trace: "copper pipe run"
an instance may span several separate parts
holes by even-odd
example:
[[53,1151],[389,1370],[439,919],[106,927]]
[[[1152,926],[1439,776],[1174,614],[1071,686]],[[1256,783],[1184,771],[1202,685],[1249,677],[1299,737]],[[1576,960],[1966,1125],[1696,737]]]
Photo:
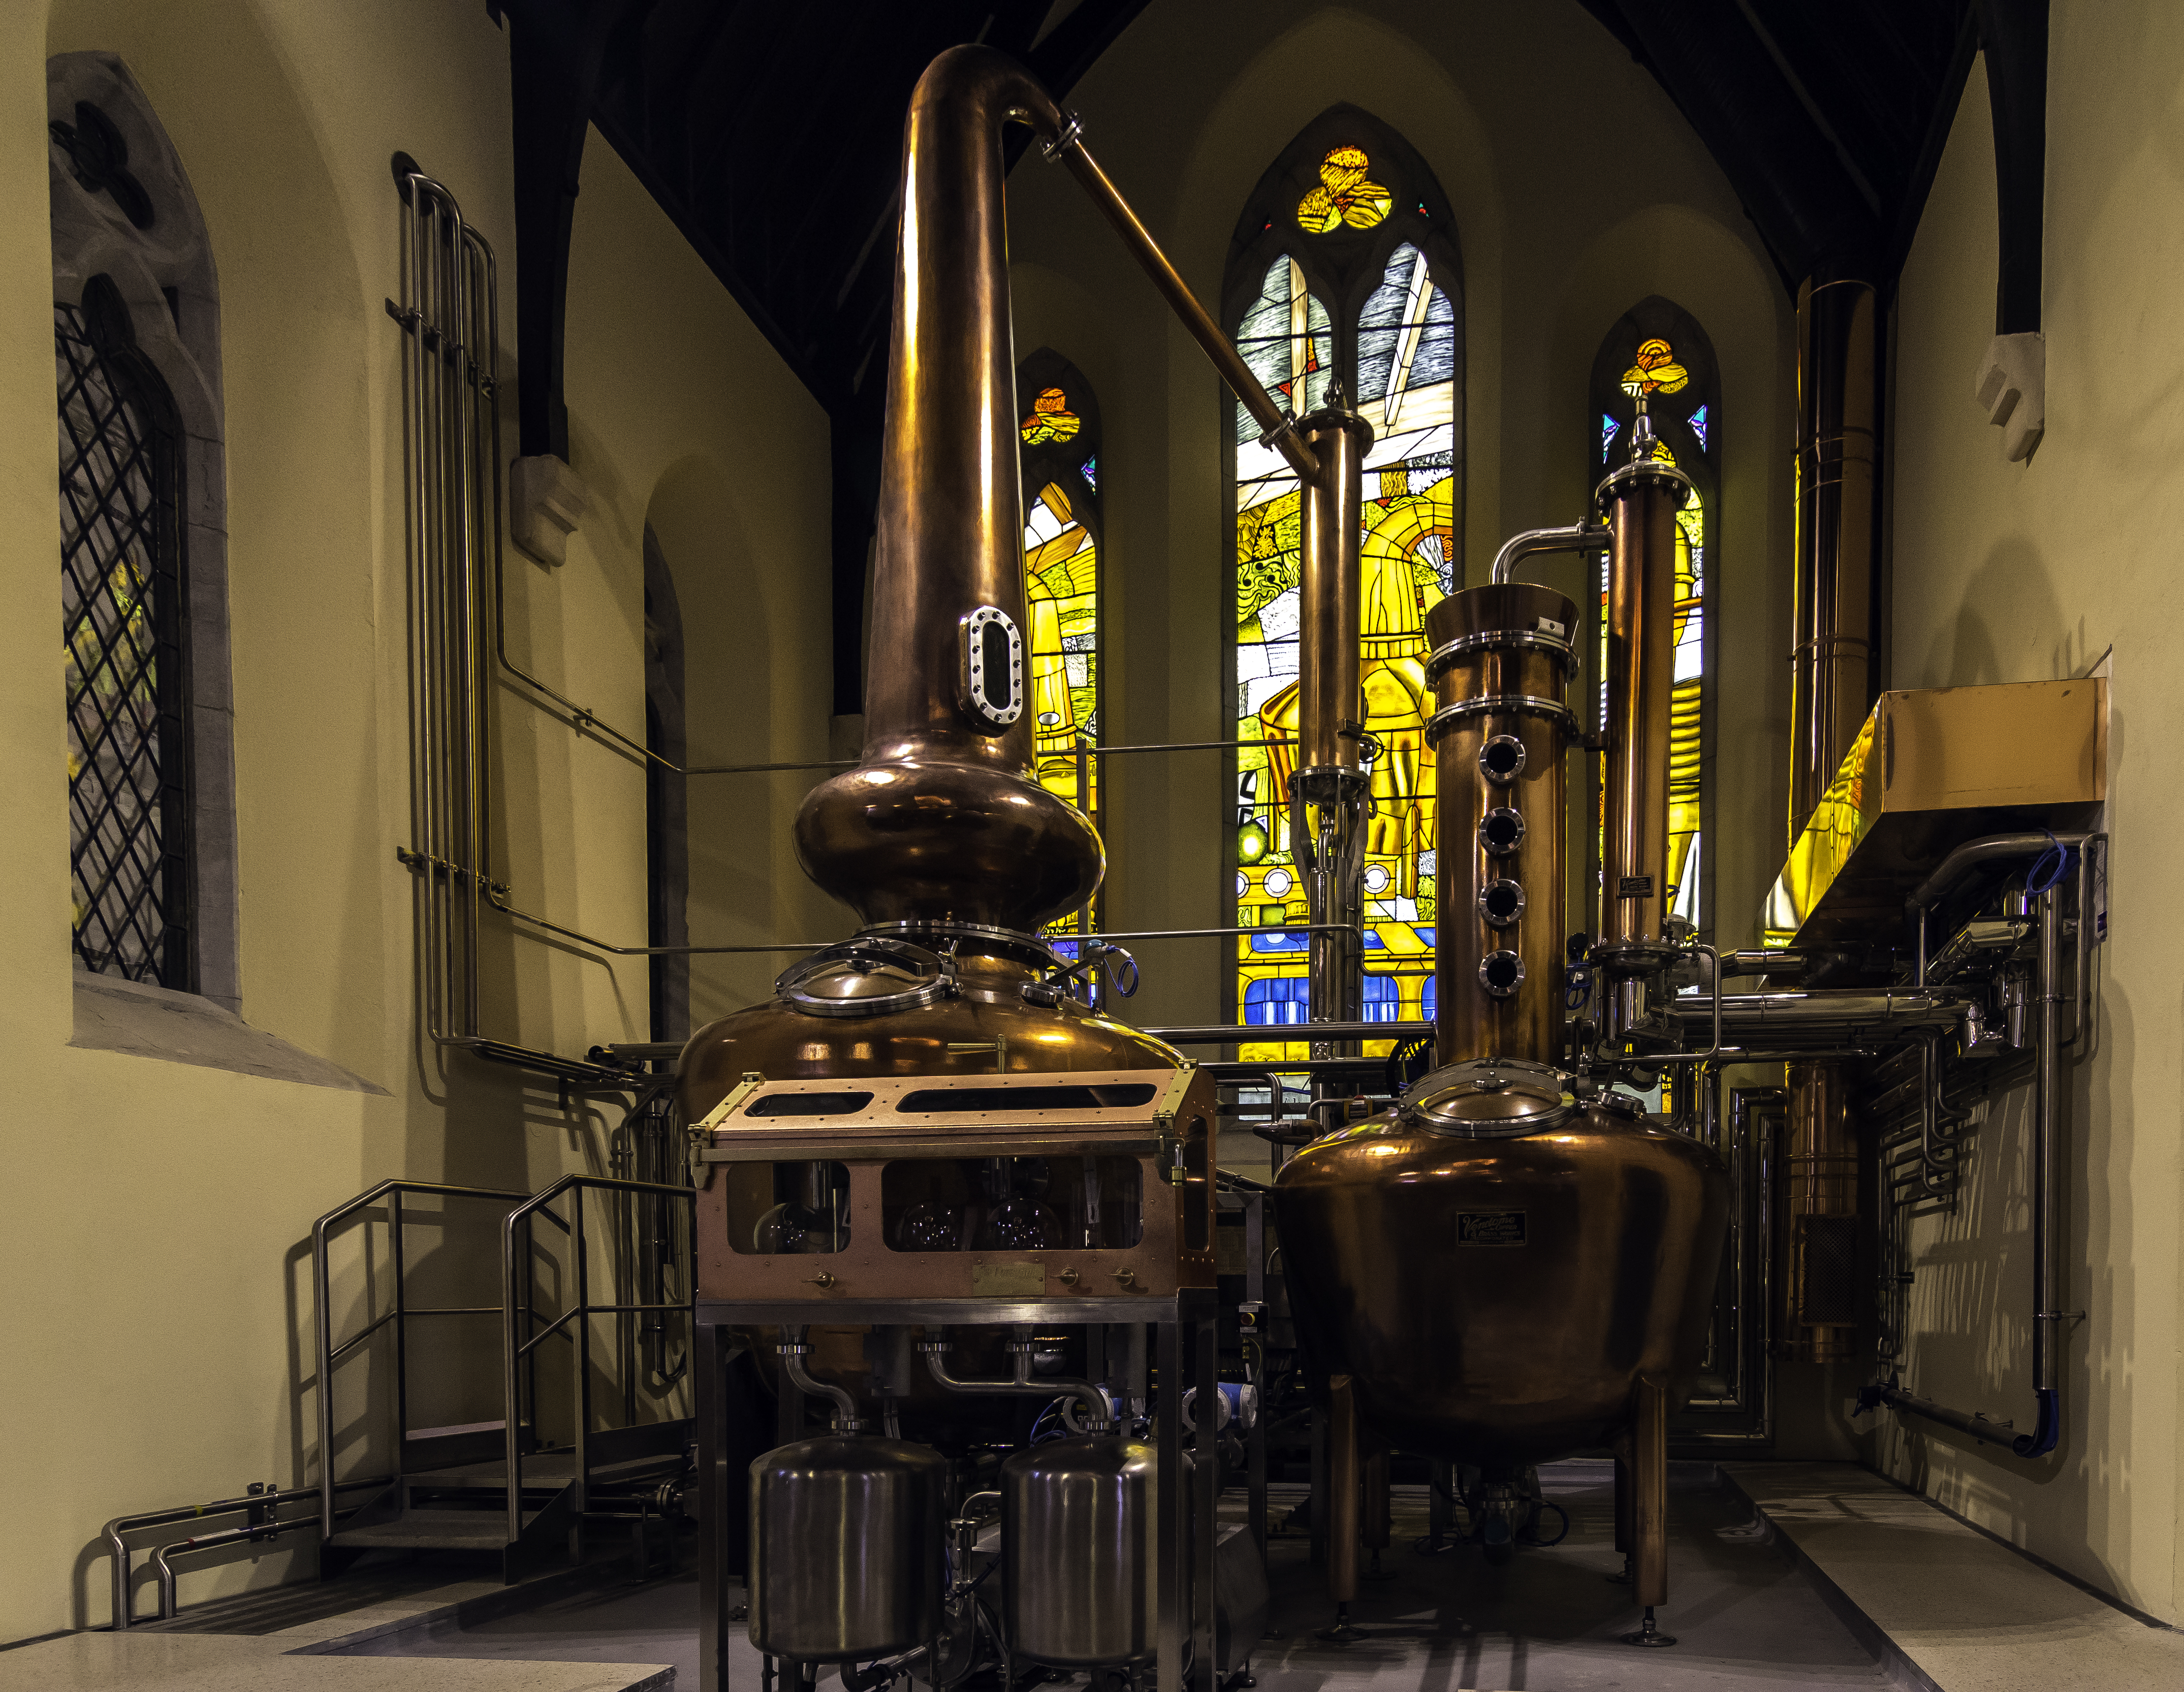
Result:
[[1048,160],[1063,162],[1107,220],[1262,430],[1261,440],[1278,450],[1306,486],[1319,479],[1319,464],[1314,449],[1299,438],[1300,424],[1284,411],[1269,395],[1084,145],[1079,122],[1072,114],[1045,150]]

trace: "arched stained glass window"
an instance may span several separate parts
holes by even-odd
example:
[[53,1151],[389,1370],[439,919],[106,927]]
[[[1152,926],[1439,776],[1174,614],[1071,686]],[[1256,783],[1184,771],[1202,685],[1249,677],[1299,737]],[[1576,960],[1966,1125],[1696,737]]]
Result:
[[[1099,823],[1097,762],[1078,749],[1096,742],[1100,724],[1100,550],[1101,471],[1099,412],[1090,386],[1072,364],[1049,349],[1024,359],[1018,371],[1020,458],[1023,481],[1026,589],[1029,620],[1030,695],[1038,780]],[[1051,924],[1048,932],[1059,935],[1080,931],[1078,913]]]
[[1610,330],[1595,361],[1591,384],[1591,482],[1626,460],[1638,397],[1643,395],[1657,440],[1652,455],[1689,473],[1699,495],[1680,513],[1676,565],[1675,681],[1671,717],[1669,884],[1674,890],[1672,911],[1704,930],[1712,927],[1704,846],[1704,805],[1712,769],[1708,687],[1712,651],[1707,617],[1716,572],[1711,542],[1719,528],[1719,373],[1711,343],[1694,319],[1670,302],[1655,296],[1640,303]]
[[[1363,486],[1362,664],[1367,728],[1382,749],[1373,763],[1366,874],[1365,1019],[1391,1022],[1429,1016],[1434,934],[1432,752],[1425,744],[1424,612],[1462,579],[1463,404],[1461,272],[1453,221],[1434,176],[1402,138],[1356,107],[1337,106],[1307,126],[1259,183],[1233,240],[1223,301],[1241,353],[1269,391],[1299,416],[1323,406],[1335,377],[1375,431]],[[1257,929],[1306,920],[1306,891],[1287,846],[1284,812],[1296,734],[1301,499],[1295,479],[1239,405],[1235,409],[1236,738],[1249,744],[1238,753],[1234,811],[1238,925]],[[1243,1021],[1275,1025],[1305,1019],[1305,936],[1265,931],[1239,940],[1236,998]],[[1245,1047],[1249,1057],[1301,1056],[1301,1044]]]

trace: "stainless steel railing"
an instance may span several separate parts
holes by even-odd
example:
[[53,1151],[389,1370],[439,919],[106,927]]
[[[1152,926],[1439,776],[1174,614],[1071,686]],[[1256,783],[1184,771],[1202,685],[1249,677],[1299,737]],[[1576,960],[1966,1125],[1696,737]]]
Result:
[[[694,1205],[694,1192],[688,1186],[572,1174],[515,1207],[503,1223],[503,1306],[506,1324],[504,1354],[506,1442],[508,1538],[511,1544],[522,1535],[522,1440],[526,1379],[534,1421],[536,1416],[535,1372],[526,1368],[544,1341],[558,1333],[568,1332],[577,1349],[572,1370],[575,1505],[579,1512],[588,1505],[590,1434],[593,1432],[591,1316],[600,1315],[666,1315],[678,1311],[694,1322],[694,1275],[688,1276],[683,1298],[677,1301],[592,1302],[584,1196],[588,1191],[616,1192]],[[528,1297],[518,1297],[529,1285],[532,1221],[541,1215],[568,1235],[573,1260],[575,1302],[541,1329]],[[566,1219],[555,1215],[550,1205],[566,1196],[571,1198]]]
[[[380,1184],[319,1218],[312,1228],[317,1414],[320,1471],[320,1527],[322,1536],[331,1538],[335,1530],[335,1494],[341,1488],[332,1475],[334,1445],[333,1374],[335,1366],[378,1331],[391,1326],[395,1331],[393,1482],[400,1482],[408,1429],[408,1321],[413,1317],[476,1316],[503,1314],[502,1306],[412,1306],[408,1303],[404,1198],[426,1196],[521,1204],[529,1197],[522,1192],[393,1179]],[[337,1345],[333,1337],[328,1242],[337,1226],[384,1201],[387,1204],[393,1286],[391,1307]]]

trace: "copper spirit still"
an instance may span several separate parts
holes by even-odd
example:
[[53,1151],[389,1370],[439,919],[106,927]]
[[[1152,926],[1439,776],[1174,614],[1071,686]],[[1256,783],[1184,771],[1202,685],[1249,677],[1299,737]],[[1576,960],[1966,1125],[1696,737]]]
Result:
[[1063,122],[1051,99],[1026,72],[998,53],[959,49],[939,59],[920,82],[907,120],[902,220],[878,523],[864,760],[812,791],[794,822],[795,847],[808,874],[862,918],[859,935],[787,971],[775,999],[714,1022],[696,1032],[682,1057],[682,1108],[697,1123],[749,1072],[770,1080],[1174,1067],[1172,1049],[1086,1010],[1074,995],[1038,989],[1065,966],[1037,930],[1088,901],[1104,874],[1104,850],[1089,819],[1032,778],[1034,725],[1028,710],[1022,511],[1003,202],[1001,127],[1013,115],[1052,137]]
[[[1097,1323],[1102,1300],[1213,1287],[1215,1105],[1212,1081],[1166,1045],[1101,1014],[1084,981],[1104,947],[1088,935],[1066,957],[1039,930],[1088,903],[1105,870],[1104,849],[1090,820],[1035,779],[1004,193],[1004,126],[1024,124],[1083,186],[1299,477],[1312,485],[1322,462],[1196,301],[1085,148],[1079,127],[1019,64],[976,45],[944,53],[922,76],[907,114],[862,762],[811,792],[794,822],[798,856],[814,881],[859,913],[860,931],[784,971],[771,999],[698,1030],[680,1057],[679,1100],[696,1185],[699,1298],[792,1302],[823,1326],[830,1301],[983,1297],[1078,1301]],[[950,1399],[913,1370],[862,1365],[854,1329],[813,1327],[811,1376],[887,1418]],[[1357,472],[1353,453],[1340,464],[1354,532]]]
[[[1704,1342],[1729,1206],[1728,1175],[1716,1154],[1693,1138],[1651,1125],[1630,1093],[1602,1086],[1613,1064],[1573,1075],[1565,1061],[1566,754],[1578,724],[1566,698],[1578,613],[1568,598],[1539,585],[1502,581],[1454,592],[1428,615],[1438,790],[1437,1068],[1384,1114],[1319,1137],[1280,1170],[1276,1189],[1284,1261],[1301,1343],[1369,1438],[1477,1466],[1505,1488],[1529,1465],[1606,1445],[1624,1460],[1625,1498],[1645,1521],[1633,1533],[1639,1600],[1650,1607],[1666,1598],[1660,1533],[1666,1416],[1689,1399]],[[1551,532],[1609,544],[1607,863],[1594,965],[1601,973],[1612,1025],[1637,1021],[1678,952],[1664,932],[1668,704],[1672,679],[1674,513],[1687,487],[1678,472],[1646,459],[1615,472],[1597,496],[1611,528]]]

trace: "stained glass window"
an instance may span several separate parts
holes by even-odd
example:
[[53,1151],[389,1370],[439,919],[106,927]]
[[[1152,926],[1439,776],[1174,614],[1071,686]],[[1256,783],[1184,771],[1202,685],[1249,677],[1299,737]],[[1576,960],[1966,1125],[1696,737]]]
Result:
[[54,310],[74,948],[83,969],[186,991],[196,986],[191,916],[190,828],[180,494],[181,433],[170,396],[149,360],[137,350],[128,306],[110,279],[101,274],[85,288],[82,308],[57,301]]
[[[1424,612],[1461,581],[1462,369],[1459,271],[1446,202],[1414,154],[1364,114],[1343,107],[1317,121],[1268,174],[1240,226],[1228,297],[1240,351],[1272,394],[1298,416],[1323,407],[1335,376],[1375,433],[1365,462],[1362,531],[1362,668],[1366,728],[1380,748],[1369,769],[1372,800],[1367,840],[1364,1019],[1392,1022],[1429,1018],[1434,910],[1432,751],[1425,745]],[[1306,920],[1306,890],[1288,847],[1285,805],[1297,729],[1301,497],[1295,479],[1240,404],[1236,408],[1236,738],[1247,744],[1237,754],[1234,810],[1238,925],[1256,929]],[[1239,940],[1236,997],[1241,1020],[1275,1026],[1308,1019],[1306,936],[1268,931]],[[1304,1044],[1272,1041],[1243,1047],[1246,1058],[1301,1058]],[[1387,1040],[1365,1045],[1372,1055],[1391,1049]]]
[[[1078,749],[1096,743],[1100,722],[1100,451],[1097,405],[1082,375],[1057,355],[1044,349],[1026,360],[1019,370],[1021,458],[1024,486],[1024,539],[1030,681],[1037,779],[1047,788],[1099,822],[1098,762]],[[1078,932],[1078,913],[1050,924],[1050,934]]]
[[[1718,485],[1712,436],[1719,406],[1716,366],[1710,344],[1695,321],[1669,302],[1652,298],[1633,310],[1608,336],[1595,364],[1593,399],[1600,415],[1600,457],[1593,463],[1593,478],[1628,457],[1613,450],[1614,439],[1635,416],[1636,399],[1643,394],[1655,435],[1654,459],[1685,469],[1697,492],[1679,515],[1675,568],[1674,684],[1671,710],[1669,779],[1670,838],[1667,880],[1673,890],[1672,911],[1703,930],[1713,919],[1705,897],[1704,802],[1711,763],[1708,727],[1707,610],[1712,578],[1709,550],[1710,528],[1717,521]],[[1605,674],[1605,580],[1600,673]],[[1598,705],[1605,724],[1605,685]]]

